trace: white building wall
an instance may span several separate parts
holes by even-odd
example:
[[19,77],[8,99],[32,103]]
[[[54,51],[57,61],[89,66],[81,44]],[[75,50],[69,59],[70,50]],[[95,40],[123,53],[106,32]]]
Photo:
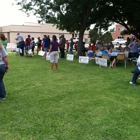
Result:
[[[49,35],[51,37],[52,35],[56,35],[58,37],[61,35],[59,34],[64,34],[66,39],[70,39],[72,36],[72,34],[71,34],[65,30],[63,31],[58,29],[52,24],[43,24],[45,25],[30,23],[26,23],[23,25],[13,25],[5,26],[0,28],[0,32],[3,32],[8,40],[8,42],[12,43],[16,43],[15,36],[16,38],[17,33],[19,33],[23,36],[24,40],[29,34],[32,37],[36,38],[41,37],[39,38],[43,38],[43,35]],[[88,39],[89,32],[87,31],[85,31],[84,38]]]

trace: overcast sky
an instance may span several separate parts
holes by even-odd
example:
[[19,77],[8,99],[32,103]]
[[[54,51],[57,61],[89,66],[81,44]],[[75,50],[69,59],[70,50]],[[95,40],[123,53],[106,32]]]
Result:
[[[0,26],[13,25],[22,25],[26,22],[30,22],[37,23],[37,19],[38,20],[35,16],[31,16],[27,17],[27,15],[23,12],[19,10],[21,7],[16,5],[12,5],[13,2],[14,4],[15,0],[3,0],[1,4],[0,5]],[[93,28],[93,25],[90,27]]]
[[14,0],[3,0],[1,4],[0,5],[0,26],[4,26],[13,24],[18,25],[23,25],[25,21],[26,22],[36,22],[37,24],[37,18],[34,16],[27,17],[27,15],[21,11],[17,9],[21,8],[20,7],[16,5],[12,5],[12,2],[14,2]]

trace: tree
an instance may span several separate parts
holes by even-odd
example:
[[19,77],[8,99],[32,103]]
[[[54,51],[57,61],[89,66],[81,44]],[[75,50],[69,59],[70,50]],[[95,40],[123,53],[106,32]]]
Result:
[[100,40],[98,39],[102,36],[100,36],[97,28],[93,28],[93,29],[89,31],[89,34],[90,42],[95,44],[97,40]]
[[113,39],[111,33],[109,31],[104,33],[99,30],[99,29],[94,27],[93,29],[89,31],[89,36],[91,40],[89,41],[92,43],[97,43],[95,42],[101,38],[102,39],[104,43],[111,42]]
[[[108,1],[100,1],[99,0],[98,5],[100,5],[100,9],[98,15],[100,15],[100,19],[98,19],[96,26],[101,26],[103,28],[107,28],[108,24],[114,22],[115,22],[122,25],[126,28],[127,32],[122,32],[124,33],[131,34],[135,35],[139,40],[140,38],[140,9],[140,1],[138,0],[133,1],[133,0],[115,0],[112,0]],[[103,15],[102,12],[102,11],[104,11]]]
[[106,31],[110,25],[115,22],[120,24],[124,26],[127,30],[128,32],[133,34],[138,38],[140,39],[140,7],[140,0],[135,0],[135,2],[132,0],[100,0],[79,0],[81,1],[73,0],[52,0],[54,1],[48,0],[16,0],[18,5],[21,5],[21,10],[22,10],[28,14],[30,14],[30,11],[41,19],[39,22],[52,23],[56,25],[59,29],[63,30],[65,29],[71,33],[77,31],[79,34],[78,55],[81,55],[81,50],[83,39],[83,35],[85,31],[89,29],[90,25],[96,23],[95,27],[98,27],[101,32],[102,27]]
[[75,31],[79,33],[78,53],[78,55],[81,55],[81,51],[83,39],[83,37],[85,30],[88,30],[91,24],[96,23],[97,18],[96,11],[98,11],[98,8],[96,4],[97,2],[97,0],[79,0],[81,1],[73,0],[52,0],[54,1],[46,0],[16,0],[18,5],[21,5],[22,8],[20,9],[29,15],[31,11],[34,15],[39,16],[41,20],[38,22],[52,23],[56,25],[59,29],[63,30],[65,29],[71,33],[75,32]]
[[112,32],[107,31],[109,32],[105,32],[102,36],[102,39],[104,43],[107,43],[112,41],[113,39],[111,33]]

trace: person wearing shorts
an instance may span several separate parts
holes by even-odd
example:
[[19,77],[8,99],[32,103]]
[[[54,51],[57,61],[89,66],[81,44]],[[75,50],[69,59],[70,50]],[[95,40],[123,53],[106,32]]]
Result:
[[56,69],[57,71],[58,69],[58,49],[59,45],[57,41],[57,39],[55,35],[53,35],[52,38],[52,40],[50,44],[50,48],[49,52],[50,58],[50,62],[51,66],[50,67],[50,71],[53,71],[54,65],[55,63]]
[[43,42],[43,46],[45,54],[44,53],[44,58],[46,58],[46,55],[49,50],[49,41],[46,35],[44,35]]

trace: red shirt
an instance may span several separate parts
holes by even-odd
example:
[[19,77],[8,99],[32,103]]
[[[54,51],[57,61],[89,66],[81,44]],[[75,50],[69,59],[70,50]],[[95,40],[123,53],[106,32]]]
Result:
[[94,44],[91,46],[92,48],[93,53],[95,50],[95,45]]
[[31,40],[30,38],[26,38],[26,43],[29,47]]

